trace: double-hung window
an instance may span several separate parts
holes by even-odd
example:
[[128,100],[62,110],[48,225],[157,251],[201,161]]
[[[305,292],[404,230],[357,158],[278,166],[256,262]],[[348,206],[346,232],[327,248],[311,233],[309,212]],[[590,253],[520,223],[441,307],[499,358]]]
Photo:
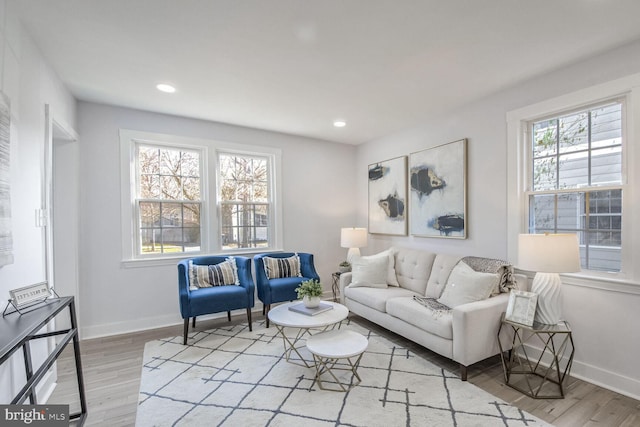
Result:
[[124,262],[191,256],[195,254],[238,253],[280,249],[281,235],[281,208],[276,198],[281,154],[279,149],[126,130],[120,130],[122,177],[122,224],[123,256]]
[[622,162],[624,101],[612,100],[586,108],[528,122],[529,148],[529,172],[526,196],[528,207],[528,233],[578,233],[583,269],[616,272],[621,270],[623,184],[622,179]]
[[267,248],[269,243],[271,209],[269,162],[268,157],[225,152],[218,152],[219,179],[218,186],[218,195],[220,215],[220,230],[222,249],[251,248]]
[[136,144],[136,176],[137,180],[135,205],[137,221],[139,228],[137,245],[139,254],[160,254],[199,251],[201,247],[201,180],[200,176],[201,162],[201,151],[150,145],[143,142]]
[[640,74],[635,74],[535,103],[507,113],[507,204],[507,247],[509,259],[518,260],[518,233],[574,233],[578,235],[581,255],[582,271],[570,278],[572,284],[616,289],[640,283],[640,267],[634,262],[640,247],[640,236],[635,229],[635,219],[640,211],[637,201],[640,190],[640,175],[633,166],[640,163]]

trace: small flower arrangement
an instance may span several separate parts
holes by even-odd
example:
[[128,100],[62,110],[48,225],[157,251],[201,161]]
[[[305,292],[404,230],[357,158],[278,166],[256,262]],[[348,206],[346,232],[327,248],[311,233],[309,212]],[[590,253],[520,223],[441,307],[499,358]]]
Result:
[[303,281],[298,288],[295,289],[296,293],[297,293],[298,299],[302,299],[304,296],[313,297],[320,297],[323,293],[323,289],[321,283],[314,279],[310,279],[312,280]]

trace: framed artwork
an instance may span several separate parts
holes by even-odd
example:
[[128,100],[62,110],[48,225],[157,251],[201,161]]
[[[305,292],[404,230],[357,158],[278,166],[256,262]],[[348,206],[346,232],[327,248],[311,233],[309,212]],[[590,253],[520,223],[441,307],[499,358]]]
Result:
[[536,309],[538,295],[535,293],[516,290],[512,290],[510,293],[508,304],[505,316],[505,320],[529,326],[533,325]]
[[407,235],[406,201],[407,187],[407,156],[402,156],[395,158],[375,163],[368,166],[368,233],[395,235]]
[[466,198],[466,170],[467,166],[466,151],[466,139],[463,139],[410,154],[409,163],[410,203],[410,227],[412,235],[426,237],[436,237],[465,239],[467,235]]

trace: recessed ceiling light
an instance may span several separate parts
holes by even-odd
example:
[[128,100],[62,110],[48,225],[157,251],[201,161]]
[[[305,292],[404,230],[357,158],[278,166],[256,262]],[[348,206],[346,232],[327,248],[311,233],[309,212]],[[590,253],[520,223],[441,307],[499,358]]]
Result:
[[167,93],[174,93],[176,90],[177,89],[173,86],[168,84],[158,84],[156,87],[158,90]]
[[342,120],[335,120],[333,123],[334,127],[336,127],[341,128],[346,126],[346,122]]

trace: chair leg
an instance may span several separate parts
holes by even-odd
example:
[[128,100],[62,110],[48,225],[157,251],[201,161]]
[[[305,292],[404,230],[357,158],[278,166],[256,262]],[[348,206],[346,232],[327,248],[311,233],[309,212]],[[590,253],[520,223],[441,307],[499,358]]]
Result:
[[268,329],[270,324],[269,321],[268,314],[270,310],[270,304],[269,304],[264,307],[266,319],[266,326]]
[[[184,337],[183,341],[183,345],[186,345],[187,343],[187,339],[189,323],[189,318],[185,318],[187,319],[184,319],[184,329],[183,333]],[[194,320],[195,322],[195,318],[194,316]]]
[[195,328],[196,324],[196,317],[194,316],[192,320],[192,327]]
[[247,315],[249,327],[249,330],[252,331],[252,317],[251,308],[248,307],[246,310],[247,311]]
[[227,311],[228,322],[229,321],[231,321],[231,315],[230,311]]
[[265,311],[266,305],[263,304],[262,313],[262,315],[265,315]]
[[462,381],[467,381],[467,366],[460,364],[460,376]]

